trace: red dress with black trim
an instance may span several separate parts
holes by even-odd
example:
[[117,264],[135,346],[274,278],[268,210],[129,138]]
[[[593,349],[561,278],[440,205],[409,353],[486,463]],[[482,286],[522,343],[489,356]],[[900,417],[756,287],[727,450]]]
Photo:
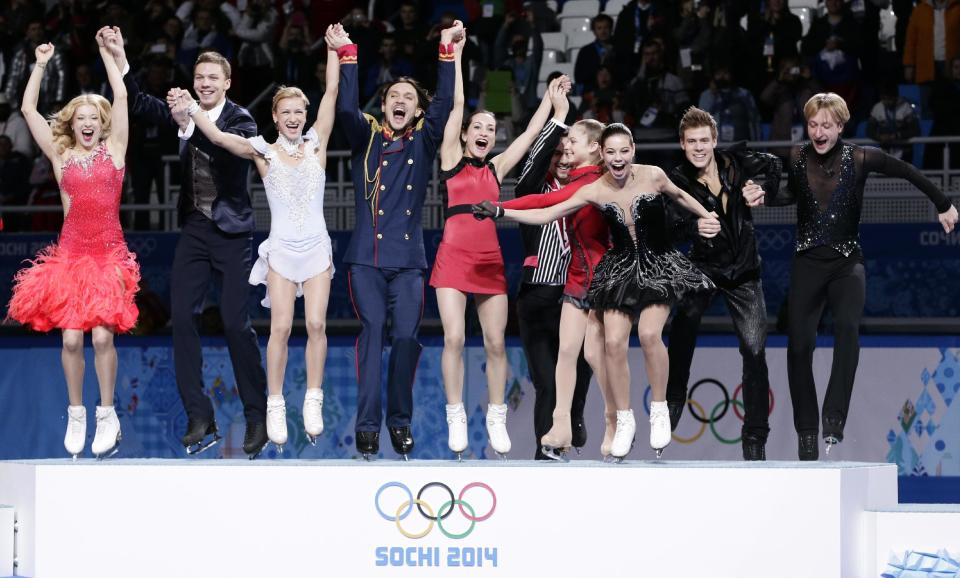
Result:
[[[585,302],[593,276],[595,267],[610,246],[609,228],[600,210],[592,205],[587,205],[566,218],[568,236],[570,241],[571,259],[564,288],[564,295],[571,297],[580,302]],[[575,169],[570,172],[568,183],[557,191],[539,195],[529,195],[503,202],[501,206],[506,209],[520,210],[549,207],[560,203],[570,198],[582,187],[598,180],[602,176],[601,168],[595,164]]]
[[464,156],[452,170],[440,172],[441,186],[447,216],[429,284],[436,288],[453,288],[467,293],[484,294],[506,294],[506,284],[503,259],[494,221],[490,219],[479,221],[473,217],[470,207],[483,201],[497,202],[500,191],[500,184],[492,163]]
[[16,273],[12,299],[8,307],[9,317],[38,331],[48,331],[54,328],[86,331],[98,326],[108,327],[117,332],[128,332],[136,323],[139,314],[134,299],[139,287],[140,273],[134,254],[128,250],[119,222],[119,208],[124,172],[123,168],[116,168],[105,144],[101,142],[91,155],[81,158],[73,157],[65,161],[60,186],[69,199],[69,207],[58,241],[40,252],[30,266]]

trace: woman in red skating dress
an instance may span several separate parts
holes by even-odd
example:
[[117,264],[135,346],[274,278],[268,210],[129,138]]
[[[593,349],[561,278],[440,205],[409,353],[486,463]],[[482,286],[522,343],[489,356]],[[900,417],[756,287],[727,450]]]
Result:
[[40,80],[54,49],[52,43],[36,47],[36,62],[25,91],[22,110],[33,137],[52,164],[60,188],[65,218],[58,242],[40,252],[30,266],[17,273],[8,316],[40,332],[60,328],[63,336],[62,360],[70,401],[64,447],[76,458],[83,451],[86,435],[86,413],[82,401],[84,366],[83,333],[92,331],[96,371],[100,387],[100,405],[96,408],[97,427],[91,450],[99,458],[114,454],[121,438],[120,425],[112,403],[118,362],[112,334],[131,330],[139,314],[134,301],[140,279],[139,266],[125,244],[118,217],[128,131],[126,92],[114,59],[106,51],[102,34],[98,33],[97,39],[114,96],[113,104],[97,94],[74,97],[49,123],[36,109]]
[[466,411],[463,405],[463,351],[465,335],[465,313],[468,293],[474,295],[484,340],[489,401],[486,423],[490,447],[503,457],[512,447],[506,427],[507,406],[504,402],[507,367],[504,339],[508,310],[504,266],[494,223],[475,221],[470,208],[472,204],[499,198],[500,180],[522,159],[549,117],[552,101],[564,97],[571,83],[565,76],[553,82],[526,130],[502,153],[491,159],[486,159],[496,140],[496,118],[488,111],[474,111],[462,127],[464,101],[460,61],[461,42],[456,45],[456,84],[453,109],[446,124],[440,152],[442,185],[447,219],[429,284],[436,288],[438,305],[444,332],[444,346],[441,363],[447,401],[448,447],[460,456],[468,444]]

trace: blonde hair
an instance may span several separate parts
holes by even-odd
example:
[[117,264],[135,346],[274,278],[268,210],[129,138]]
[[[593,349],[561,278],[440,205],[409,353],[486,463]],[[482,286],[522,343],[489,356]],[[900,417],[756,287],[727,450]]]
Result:
[[309,106],[309,100],[301,89],[297,87],[289,87],[280,85],[273,97],[271,110],[275,112],[280,101],[286,98],[299,98],[303,100],[305,108]]
[[588,140],[588,144],[591,142],[599,142],[602,133],[605,127],[604,124],[594,119],[584,119],[573,123],[573,126],[580,127],[585,133]]
[[54,142],[57,148],[58,154],[62,154],[67,148],[73,147],[76,143],[72,126],[73,117],[80,106],[89,105],[96,108],[100,117],[101,130],[100,141],[104,140],[110,135],[111,125],[111,103],[101,95],[93,94],[84,94],[73,98],[61,109],[50,117],[50,124]]
[[804,106],[803,111],[805,119],[808,120],[814,116],[821,110],[826,109],[834,117],[838,124],[846,124],[850,118],[850,113],[847,105],[844,99],[836,93],[829,92],[825,93],[818,93],[811,97]]
[[681,119],[679,126],[679,134],[682,141],[686,130],[690,130],[703,127],[709,127],[713,138],[716,139],[718,135],[717,125],[715,119],[707,112],[695,106],[690,106]]

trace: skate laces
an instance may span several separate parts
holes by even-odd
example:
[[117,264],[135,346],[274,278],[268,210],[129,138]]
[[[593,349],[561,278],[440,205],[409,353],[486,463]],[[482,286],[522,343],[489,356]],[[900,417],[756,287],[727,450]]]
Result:
[[304,411],[319,411],[322,407],[323,396],[321,392],[318,396],[308,395],[304,398]]
[[447,408],[446,413],[446,420],[448,424],[461,423],[466,423],[466,413],[462,404],[459,404],[452,408]]
[[285,417],[285,405],[271,406],[268,405],[267,411],[267,415],[270,420],[278,421],[284,417]]
[[[76,435],[81,435],[84,425],[84,416],[75,416],[71,415],[69,419],[69,425],[71,434]],[[100,420],[98,417],[98,424],[97,428],[99,431],[100,425]]]
[[[97,425],[96,427],[95,436],[100,436],[102,432],[103,434],[105,429],[110,427],[111,418],[114,414],[111,412],[98,412],[96,416]],[[79,427],[75,422],[72,427]]]
[[490,404],[488,408],[487,417],[487,423],[490,425],[505,425],[507,416],[507,405],[494,405]]

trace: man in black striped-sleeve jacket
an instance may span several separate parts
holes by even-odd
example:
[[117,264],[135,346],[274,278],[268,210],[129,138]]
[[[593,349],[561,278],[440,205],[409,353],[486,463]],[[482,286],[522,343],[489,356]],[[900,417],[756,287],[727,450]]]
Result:
[[[561,299],[570,261],[570,249],[563,218],[546,225],[520,225],[525,257],[523,265],[523,277],[517,300],[520,334],[535,391],[534,424],[537,446],[534,459],[546,459],[540,450],[540,439],[552,427],[552,415],[556,401],[555,373],[558,355]],[[552,119],[540,133],[525,163],[515,188],[516,197],[547,193],[559,189],[565,179],[566,167],[556,168],[562,154],[561,141],[568,127]],[[577,369],[577,380],[571,412],[571,422],[573,430],[573,446],[580,449],[586,442],[583,412],[592,371],[584,359],[581,351]]]

